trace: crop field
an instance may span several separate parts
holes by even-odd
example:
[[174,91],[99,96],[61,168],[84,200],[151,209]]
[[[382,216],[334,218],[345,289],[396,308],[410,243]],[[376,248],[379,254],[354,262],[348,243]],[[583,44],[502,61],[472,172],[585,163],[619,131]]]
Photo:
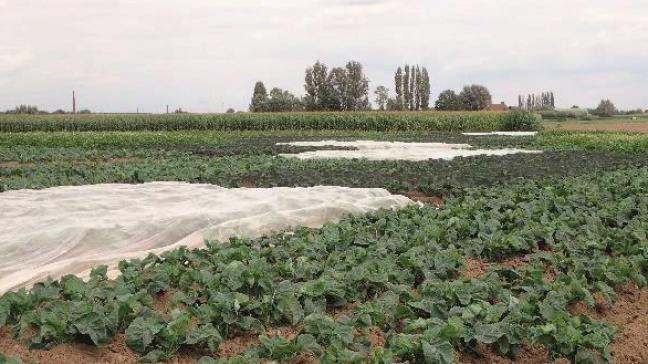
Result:
[[[0,116],[0,132],[63,131],[137,131],[144,130],[163,131],[186,130],[355,130],[378,131],[446,131],[469,130],[512,130],[510,113],[478,112],[418,112],[414,113],[384,112],[350,112],[292,113],[251,114],[253,113],[218,114],[154,115],[117,115],[113,114],[101,115],[6,115]],[[532,130],[536,127],[532,121],[516,127]]]
[[570,119],[563,121],[555,121],[550,119],[544,122],[544,127],[549,130],[574,131],[580,131],[587,132],[598,131],[621,132],[644,133],[648,133],[648,115],[642,114],[640,115],[621,115],[605,118],[591,118],[587,120],[578,119]]
[[[0,362],[79,363],[131,363],[144,362],[244,364],[257,363],[648,363],[648,133],[541,130],[534,136],[463,135],[464,131],[539,130],[539,122],[506,113],[328,113],[197,115],[0,116],[0,200],[14,192],[112,183],[129,184],[169,181],[216,185],[233,189],[327,186],[383,189],[416,201],[403,207],[351,214],[317,227],[296,227],[260,235],[208,241],[200,248],[181,247],[121,261],[114,276],[106,265],[94,266],[87,278],[66,274],[0,295]],[[300,159],[285,156],[308,151],[355,148],[329,146],[295,146],[281,143],[324,140],[349,141],[358,140],[466,144],[469,148],[535,150],[542,152],[471,156],[430,160]]]

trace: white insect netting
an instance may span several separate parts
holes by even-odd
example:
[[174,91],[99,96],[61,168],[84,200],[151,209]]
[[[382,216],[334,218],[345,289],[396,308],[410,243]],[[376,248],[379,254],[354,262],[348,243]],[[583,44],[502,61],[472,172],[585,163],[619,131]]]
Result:
[[498,149],[473,149],[469,144],[425,143],[401,142],[367,141],[368,140],[344,141],[326,140],[328,141],[305,141],[285,143],[277,143],[287,145],[320,147],[324,146],[347,147],[353,147],[357,150],[323,150],[311,151],[294,154],[282,154],[283,157],[292,157],[302,159],[333,159],[337,158],[379,160],[403,160],[420,161],[432,159],[442,159],[449,160],[459,157],[482,155],[503,155],[521,153],[540,153],[542,151],[510,148]]
[[392,195],[384,189],[361,189],[334,187],[251,189],[228,189],[217,186],[176,182],[157,182],[137,185],[110,184],[58,187],[41,190],[19,190],[0,193],[0,293],[32,284],[49,276],[58,278],[66,274],[76,274],[86,278],[92,267],[103,264],[109,265],[111,277],[117,276],[116,265],[120,260],[145,257],[150,253],[158,254],[184,245],[192,248],[204,246],[205,239],[223,241],[233,236],[252,238],[298,226],[316,227],[349,214],[363,213],[383,208],[399,208],[413,202],[404,196]]

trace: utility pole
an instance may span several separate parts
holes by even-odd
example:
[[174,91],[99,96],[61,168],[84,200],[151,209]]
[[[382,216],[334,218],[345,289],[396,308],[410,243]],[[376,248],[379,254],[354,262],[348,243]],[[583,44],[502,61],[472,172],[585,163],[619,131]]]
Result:
[[76,101],[75,92],[73,89],[72,98],[72,105],[73,103],[72,113],[75,114],[76,112]]
[[169,106],[167,103],[166,108],[166,113],[169,114]]

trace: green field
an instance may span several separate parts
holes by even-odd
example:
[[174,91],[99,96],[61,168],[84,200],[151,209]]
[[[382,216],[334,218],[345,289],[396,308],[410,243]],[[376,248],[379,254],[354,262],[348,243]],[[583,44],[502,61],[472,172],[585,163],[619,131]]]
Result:
[[[120,263],[121,276],[109,280],[104,266],[95,268],[89,281],[70,276],[38,283],[30,290],[13,291],[0,297],[0,353],[45,362],[51,352],[91,362],[118,346],[124,362],[274,363],[422,363],[539,362],[560,359],[575,363],[630,362],[628,358],[648,352],[627,352],[625,328],[605,313],[633,298],[644,297],[648,274],[648,134],[564,132],[543,132],[531,137],[463,136],[458,130],[500,130],[504,113],[415,113],[306,114],[174,116],[74,116],[0,117],[0,191],[68,185],[178,181],[215,184],[226,187],[257,187],[330,185],[385,188],[394,193],[432,197],[443,203],[349,217],[318,229],[300,228],[289,234],[281,232],[260,238],[208,243],[204,249],[183,249]],[[480,148],[510,147],[543,150],[542,154],[464,157],[446,161],[297,160],[278,156],[317,148],[276,145],[286,141],[329,139],[465,143]],[[639,298],[636,312],[647,312],[647,303]],[[96,345],[99,357],[87,354]]]
[[145,114],[37,115],[0,115],[0,132],[67,131],[143,131],[212,130],[351,130],[378,131],[451,131],[474,130],[533,130],[540,127],[539,121],[532,115],[519,116],[513,113],[475,112],[433,112],[347,112],[271,113],[262,114],[252,113],[220,114],[175,114],[159,115]]

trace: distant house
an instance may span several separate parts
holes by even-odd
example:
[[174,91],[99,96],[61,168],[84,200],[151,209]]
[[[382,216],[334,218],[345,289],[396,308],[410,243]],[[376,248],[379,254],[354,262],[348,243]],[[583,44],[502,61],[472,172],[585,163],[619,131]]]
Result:
[[496,112],[508,111],[509,109],[509,107],[504,103],[506,102],[502,102],[499,104],[492,104],[485,109],[487,111],[498,111]]

